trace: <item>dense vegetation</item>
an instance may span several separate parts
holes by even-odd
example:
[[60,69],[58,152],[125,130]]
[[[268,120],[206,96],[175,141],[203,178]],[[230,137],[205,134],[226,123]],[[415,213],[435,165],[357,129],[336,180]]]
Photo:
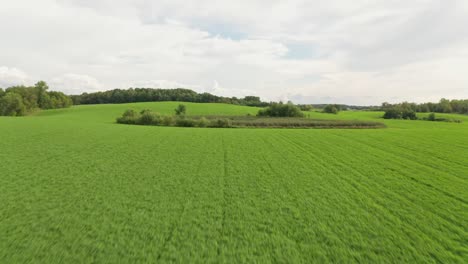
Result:
[[258,111],[257,116],[266,117],[264,116],[273,117],[304,117],[304,115],[299,107],[291,103],[287,103],[285,104],[281,102],[279,103],[272,103],[267,107]]
[[125,124],[140,125],[165,126],[190,127],[225,128],[381,128],[385,127],[383,123],[369,121],[347,120],[318,120],[306,118],[282,117],[265,117],[243,116],[216,116],[211,115],[205,116],[186,116],[179,113],[183,105],[178,106],[175,116],[165,115],[146,109],[139,112],[132,109],[126,110],[121,117],[117,118],[117,123]]
[[224,103],[251,106],[257,106],[261,107],[266,106],[270,103],[262,102],[259,97],[253,96],[245,96],[244,98],[228,97],[217,96],[209,93],[198,93],[192,90],[180,88],[176,89],[164,89],[142,88],[131,88],[127,89],[116,89],[102,92],[88,93],[84,93],[80,95],[72,95],[71,97],[75,105],[82,104],[104,104],[121,103],[144,102],[171,101],[196,102],[201,103]]
[[[310,111],[311,118],[380,121],[387,125],[387,129],[354,130],[350,129],[209,129],[116,125],[113,120],[127,109],[159,111],[162,115],[173,115],[178,102],[84,105],[69,108],[43,111],[30,118],[0,118],[0,260],[7,263],[248,263],[465,263],[467,254],[466,238],[468,189],[468,116],[449,114],[436,114],[436,118],[458,118],[466,121],[460,124],[441,122],[414,122],[381,119],[382,112],[344,111],[334,115]],[[187,106],[187,116],[238,116],[255,115],[259,108],[222,104],[183,103]]]
[[399,119],[418,120],[435,121],[452,122],[456,122],[458,123],[463,122],[459,119],[447,118],[436,118],[435,113],[430,113],[429,117],[425,117],[419,118],[416,113],[413,107],[408,103],[400,103],[402,104],[391,105],[387,105],[384,107],[385,111],[383,117],[385,119]]
[[48,91],[49,87],[44,81],[40,81],[31,87],[21,86],[15,86],[8,88],[4,91],[0,88],[0,115],[5,116],[22,116],[39,109],[53,109],[70,107],[72,104],[72,100],[67,96],[61,92],[53,91]]
[[442,98],[438,103],[421,103],[421,104],[405,102],[397,104],[383,103],[380,109],[384,111],[391,109],[402,109],[409,113],[410,112],[418,112],[425,113],[429,112],[444,113],[449,113],[468,114],[468,99],[460,100],[450,100]]
[[338,114],[338,113],[341,109],[340,105],[334,104],[328,104],[330,105],[326,105],[323,109],[323,113]]

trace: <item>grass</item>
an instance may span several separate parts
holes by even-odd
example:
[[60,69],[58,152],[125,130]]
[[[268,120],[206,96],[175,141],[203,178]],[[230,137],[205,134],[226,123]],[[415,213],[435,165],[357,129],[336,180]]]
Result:
[[[39,262],[46,263],[95,262],[196,262],[200,263],[223,262],[329,262],[464,263],[468,257],[468,184],[468,116],[446,115],[465,121],[461,124],[453,123],[380,119],[380,112],[341,112],[337,115],[310,113],[313,119],[362,120],[384,122],[388,129],[357,130],[213,129],[116,125],[114,119],[127,109],[152,109],[164,114],[172,114],[178,102],[94,105],[47,111],[28,117],[0,117],[0,259],[5,263]],[[236,115],[255,114],[258,109],[231,105],[187,103],[188,114],[197,115]]]

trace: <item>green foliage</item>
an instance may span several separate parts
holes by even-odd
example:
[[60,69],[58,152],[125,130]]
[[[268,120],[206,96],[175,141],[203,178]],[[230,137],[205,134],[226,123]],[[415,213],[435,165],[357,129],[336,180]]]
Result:
[[402,108],[410,109],[414,112],[428,112],[447,113],[451,113],[468,114],[468,99],[462,100],[450,100],[442,98],[438,103],[424,103],[420,104],[404,102],[399,104],[395,104],[383,103],[380,109],[386,111],[387,109],[396,107],[399,108],[404,107]]
[[147,109],[140,111],[140,115],[138,115],[135,117],[133,118],[136,118],[135,124],[144,125],[158,125],[162,124],[163,121],[163,117],[158,113],[148,109]]
[[175,110],[175,114],[179,116],[181,115],[185,115],[186,113],[186,106],[182,104],[179,104],[177,108]]
[[175,126],[182,127],[192,127],[196,126],[197,122],[195,120],[182,117],[178,117],[175,122]]
[[404,102],[404,103],[397,105],[392,105],[386,106],[385,112],[383,116],[384,119],[401,119],[416,120],[417,118],[416,114],[414,110],[410,103]]
[[282,103],[272,103],[272,104],[264,109],[259,110],[257,116],[281,117],[303,117],[304,115],[301,111],[299,107],[296,106],[291,103],[284,104]]
[[210,123],[210,121],[204,117],[202,117],[198,120],[197,125],[199,127],[207,127]]
[[297,106],[299,107],[301,111],[311,111],[313,110],[313,106],[308,104],[301,104]]
[[0,98],[0,116],[21,116],[25,114],[26,112],[26,108],[23,102],[21,95],[14,92],[7,92],[5,95]]
[[323,110],[324,113],[337,114],[340,110],[340,109],[339,105],[334,104],[330,104],[326,106],[325,106]]
[[218,119],[211,120],[209,126],[209,127],[224,128],[228,128],[232,126],[231,124],[231,120],[227,118],[216,118]]
[[75,105],[80,104],[106,104],[119,103],[142,102],[171,101],[196,102],[201,103],[225,103],[238,105],[257,106],[266,106],[270,103],[262,102],[259,97],[253,96],[247,96],[243,98],[229,97],[223,97],[214,95],[207,93],[203,93],[199,94],[192,90],[179,88],[177,89],[163,89],[141,88],[130,88],[125,90],[121,89],[116,89],[103,92],[88,93],[84,93],[80,95],[72,95],[71,97]]
[[162,125],[167,126],[173,126],[175,124],[175,120],[174,117],[170,116],[163,116],[162,121]]
[[[10,87],[6,89],[6,93],[14,93],[20,96],[24,110],[20,111],[17,115],[24,115],[28,113],[32,112],[39,108],[42,109],[47,109],[66,108],[72,106],[72,100],[67,96],[61,92],[51,91],[47,91],[49,88],[44,81],[39,81],[36,85],[32,87],[20,86],[16,86]],[[0,108],[5,108],[5,106],[0,105]]]

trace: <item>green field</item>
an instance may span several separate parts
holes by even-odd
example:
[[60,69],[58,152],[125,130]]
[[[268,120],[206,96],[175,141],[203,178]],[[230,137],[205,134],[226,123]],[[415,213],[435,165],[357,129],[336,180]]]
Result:
[[[460,124],[422,121],[382,120],[380,112],[342,112],[337,115],[310,113],[310,118],[380,121],[387,125],[387,129],[231,129],[136,126],[116,124],[114,120],[128,108],[149,109],[171,115],[178,102],[75,106],[69,109],[43,111],[32,117],[0,117],[0,263],[119,263],[123,262],[240,263],[382,262],[405,263],[467,263],[468,252],[468,116],[448,115],[464,121]],[[235,115],[256,114],[257,108],[218,104],[186,104],[189,115]]]

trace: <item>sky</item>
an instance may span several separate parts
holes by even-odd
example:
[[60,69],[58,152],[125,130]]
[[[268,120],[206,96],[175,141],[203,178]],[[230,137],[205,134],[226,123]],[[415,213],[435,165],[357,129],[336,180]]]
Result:
[[0,87],[22,84],[29,85],[44,79],[52,89],[70,94],[133,87],[172,88],[182,87],[223,96],[237,96],[256,95],[267,101],[290,100],[296,103],[342,103],[360,105],[378,105],[384,102],[412,101],[416,102],[437,101],[441,98],[468,98],[468,0],[329,0],[325,1],[301,0],[242,0],[230,1],[196,0],[0,0]]

